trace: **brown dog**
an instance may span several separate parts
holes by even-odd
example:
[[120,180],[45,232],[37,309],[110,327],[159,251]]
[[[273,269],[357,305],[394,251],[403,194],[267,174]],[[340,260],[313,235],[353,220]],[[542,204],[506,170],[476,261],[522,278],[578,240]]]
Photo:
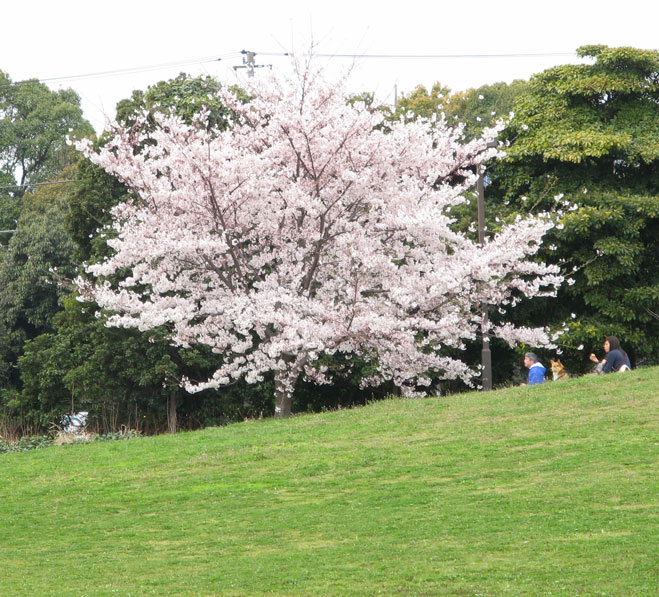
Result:
[[552,373],[554,381],[562,379],[569,379],[569,374],[562,363],[561,363],[560,359],[554,360],[550,359],[550,366]]

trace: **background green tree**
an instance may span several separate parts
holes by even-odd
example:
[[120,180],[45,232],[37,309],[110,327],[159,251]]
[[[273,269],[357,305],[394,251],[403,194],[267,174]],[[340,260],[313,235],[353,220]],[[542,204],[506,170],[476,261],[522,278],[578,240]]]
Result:
[[396,118],[403,116],[410,118],[421,117],[426,118],[430,118],[434,115],[438,115],[442,112],[448,96],[451,92],[449,88],[436,81],[429,91],[422,85],[417,85],[412,92],[407,95],[403,93],[397,101],[395,112],[393,115]]
[[38,188],[36,192],[25,195],[22,202],[23,206],[16,228],[6,248],[0,249],[0,333],[0,381],[4,385],[15,386],[18,380],[15,365],[26,341],[51,330],[51,319],[58,311],[61,297],[71,291],[61,282],[72,277],[77,266],[74,256],[74,245],[69,235],[65,220],[67,184],[63,183]]
[[192,428],[258,416],[271,411],[272,389],[248,389],[242,383],[221,392],[209,391],[191,395],[179,388],[181,375],[200,380],[212,372],[213,357],[210,352],[195,348],[179,350],[170,346],[159,331],[147,333],[105,326],[105,317],[97,317],[97,305],[79,302],[73,295],[63,300],[63,308],[53,318],[53,331],[39,336],[27,343],[18,363],[22,384],[22,391],[14,396],[7,409],[31,427],[46,428],[49,422],[56,422],[66,411],[89,410],[93,425],[103,432],[115,432],[123,425],[146,432],[174,431],[179,428]]
[[408,95],[403,94],[399,100],[395,111],[390,117],[398,118],[402,116],[409,118],[422,117],[427,118],[444,114],[450,125],[464,124],[465,139],[471,140],[480,136],[484,128],[493,126],[501,119],[507,122],[513,109],[514,102],[528,91],[529,82],[522,80],[516,80],[509,84],[502,82],[469,89],[465,91],[453,92],[447,87],[438,82],[433,85],[430,91],[420,84]]
[[[18,185],[42,182],[55,177],[65,166],[78,159],[75,150],[67,144],[67,137],[76,138],[93,135],[93,128],[82,116],[79,96],[71,89],[52,91],[44,84],[36,80],[12,82],[8,75],[0,70],[0,174],[4,185],[14,183]],[[11,194],[17,198],[23,195],[25,187],[19,186]]]
[[228,124],[230,112],[217,97],[217,93],[221,88],[220,82],[213,77],[207,76],[192,77],[181,72],[176,78],[165,81],[161,81],[145,90],[135,90],[129,98],[120,101],[117,105],[116,121],[131,124],[135,122],[135,116],[139,113],[146,112],[150,115],[149,122],[153,123],[153,115],[158,112],[165,113],[172,111],[190,125],[194,117],[203,109],[209,110],[211,115],[209,123],[214,128],[224,129]]
[[0,70],[0,230],[11,231],[0,233],[0,397],[18,390],[17,360],[25,341],[51,329],[50,320],[57,311],[62,292],[57,283],[58,273],[71,274],[75,266],[72,243],[64,221],[66,212],[65,183],[41,187],[38,192],[32,192],[35,184],[52,181],[79,159],[76,151],[67,144],[67,137],[77,138],[94,133],[92,127],[82,116],[79,97],[71,90],[52,91],[45,85],[35,80],[13,82],[7,74]]
[[466,139],[470,140],[480,136],[484,128],[494,126],[499,120],[508,121],[513,110],[514,103],[528,91],[529,85],[528,81],[522,80],[516,80],[509,84],[502,82],[481,86],[477,88],[451,94],[444,103],[443,110],[449,122],[462,122],[465,126],[464,131]]
[[559,327],[567,321],[569,330],[561,340],[571,367],[582,370],[589,365],[587,355],[593,349],[600,350],[604,335],[617,335],[633,359],[655,359],[659,348],[659,242],[659,52],[629,48],[608,48],[604,46],[583,46],[577,54],[593,59],[593,64],[557,66],[531,78],[529,92],[519,97],[514,106],[515,116],[504,134],[510,142],[506,158],[491,168],[492,184],[488,189],[488,212],[493,218],[511,212],[544,210],[555,206],[554,196],[562,196],[561,202],[576,207],[562,219],[563,228],[555,230],[540,252],[541,259],[561,264],[575,282],[560,289],[558,300],[528,311],[527,317]]

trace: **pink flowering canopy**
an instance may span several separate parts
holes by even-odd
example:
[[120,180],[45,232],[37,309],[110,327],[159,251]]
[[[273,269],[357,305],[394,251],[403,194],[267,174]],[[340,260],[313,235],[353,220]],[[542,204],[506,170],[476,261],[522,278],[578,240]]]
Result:
[[[496,327],[481,317],[481,304],[509,305],[524,297],[553,294],[562,280],[556,268],[530,260],[552,223],[549,217],[520,219],[480,245],[456,230],[449,209],[464,201],[462,194],[475,183],[474,167],[498,153],[487,145],[498,131],[489,129],[481,139],[462,145],[460,131],[449,128],[443,120],[384,123],[382,115],[360,102],[350,103],[342,82],[326,82],[320,73],[302,66],[293,82],[272,79],[249,90],[248,103],[225,91],[221,99],[235,114],[228,130],[212,130],[203,112],[190,127],[173,116],[159,115],[156,129],[147,136],[115,124],[113,138],[96,153],[89,142],[80,147],[91,160],[125,183],[136,198],[112,209],[116,236],[109,243],[115,253],[103,262],[86,267],[93,280],[78,280],[82,294],[110,312],[109,325],[148,329],[166,325],[175,345],[205,344],[221,355],[213,378],[202,382],[182,381],[189,391],[222,386],[241,378],[253,384],[274,371],[277,415],[288,414],[294,383],[301,374],[318,383],[328,382],[328,372],[318,364],[319,356],[340,353],[359,355],[373,363],[377,372],[363,384],[375,384],[389,378],[406,391],[429,384],[431,376],[469,380],[479,373],[445,354],[444,347],[460,348],[481,333],[501,336],[511,344],[521,341],[537,346],[549,343],[545,330]],[[107,280],[124,271],[131,272],[116,284]]]

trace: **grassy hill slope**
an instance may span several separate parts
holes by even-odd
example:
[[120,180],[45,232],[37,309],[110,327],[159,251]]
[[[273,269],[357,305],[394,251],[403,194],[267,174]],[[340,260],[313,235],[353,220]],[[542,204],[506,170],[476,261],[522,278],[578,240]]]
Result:
[[0,456],[0,595],[655,595],[659,581],[658,513],[659,368],[584,378],[529,387],[420,400],[389,400],[354,410],[295,417],[286,421],[264,420],[178,435],[58,447]]

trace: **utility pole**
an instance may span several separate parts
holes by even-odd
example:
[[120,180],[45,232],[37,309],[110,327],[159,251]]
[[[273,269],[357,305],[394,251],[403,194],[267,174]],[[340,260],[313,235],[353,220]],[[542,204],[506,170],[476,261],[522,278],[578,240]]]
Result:
[[[486,331],[489,321],[488,308],[488,304],[482,304],[482,371],[482,387],[484,391],[492,390],[492,366],[490,345],[489,338]],[[478,241],[481,246],[484,246],[485,236],[485,204],[483,172],[483,166],[479,164],[478,169],[477,187],[478,201]],[[487,148],[492,148],[498,146],[494,140],[487,143]]]
[[248,77],[252,78],[254,76],[254,72],[255,68],[272,68],[272,65],[259,65],[255,64],[256,53],[251,51],[242,50],[240,54],[243,54],[243,65],[233,66],[234,70],[246,68]]

